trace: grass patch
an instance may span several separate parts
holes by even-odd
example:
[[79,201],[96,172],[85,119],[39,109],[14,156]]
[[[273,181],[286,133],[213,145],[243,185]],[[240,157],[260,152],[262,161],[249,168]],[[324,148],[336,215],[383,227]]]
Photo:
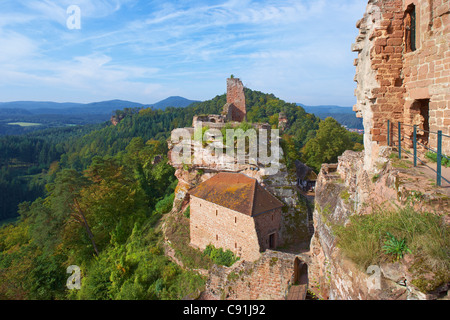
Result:
[[[378,264],[385,261],[394,261],[410,251],[414,256],[414,262],[409,271],[420,270],[430,272],[440,276],[428,281],[421,279],[419,289],[429,291],[450,280],[450,261],[449,252],[450,244],[449,229],[440,217],[431,213],[418,213],[412,207],[408,207],[391,211],[379,210],[373,214],[361,216],[352,216],[349,223],[346,227],[338,226],[333,226],[338,241],[338,245],[346,256],[353,261],[365,271],[368,266]],[[397,241],[402,246],[396,250],[385,250],[389,241],[393,242]],[[431,286],[429,281],[434,281]],[[419,273],[415,273],[420,277]]]
[[350,199],[350,192],[349,194],[348,189],[344,189],[340,194],[341,199],[343,199],[346,204],[348,204]]
[[[437,154],[433,152],[427,152],[426,155],[426,157],[430,160],[435,163],[437,162]],[[447,158],[443,157],[441,157],[441,162],[442,166],[449,167],[450,167],[450,160],[446,159],[450,157],[447,156]]]
[[409,164],[407,161],[403,160],[397,158],[392,160],[392,165],[394,168],[407,169],[411,168],[411,165],[407,165]]

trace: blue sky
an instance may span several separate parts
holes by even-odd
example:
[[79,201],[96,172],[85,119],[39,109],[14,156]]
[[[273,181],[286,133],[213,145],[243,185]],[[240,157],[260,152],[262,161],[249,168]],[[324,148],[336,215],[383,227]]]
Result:
[[[0,101],[28,100],[66,102],[90,102],[114,99],[121,99],[144,103],[153,103],[170,96],[177,95],[196,100],[206,100],[226,92],[226,78],[233,74],[251,89],[274,94],[287,102],[300,102],[308,105],[331,104],[350,106],[355,103],[354,90],[356,85],[353,81],[355,70],[352,61],[357,57],[350,49],[357,36],[356,21],[362,18],[367,2],[363,0],[202,0],[198,1],[84,0],[0,0]],[[74,13],[66,11],[73,4],[80,9],[81,29],[69,29],[66,22]]]

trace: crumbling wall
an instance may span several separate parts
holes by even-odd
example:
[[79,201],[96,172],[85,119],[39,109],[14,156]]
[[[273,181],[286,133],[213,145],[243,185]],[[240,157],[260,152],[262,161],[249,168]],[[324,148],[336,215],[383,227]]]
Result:
[[[403,8],[405,10],[411,5],[415,5],[416,11],[416,42],[417,50],[404,53],[404,86],[406,90],[404,107],[405,113],[405,122],[417,125],[419,129],[424,129],[422,116],[414,106],[420,101],[427,104],[429,116],[429,130],[436,132],[441,129],[444,134],[450,135],[450,0],[405,0]],[[450,154],[450,139],[443,139],[443,149],[445,154]],[[436,134],[429,137],[429,145],[436,150],[437,144]]]
[[[387,120],[394,124],[400,122],[410,125],[417,125],[419,129],[437,132],[441,129],[444,134],[450,134],[450,52],[449,48],[450,36],[450,0],[369,0],[366,12],[361,20],[356,23],[360,33],[352,47],[353,52],[358,52],[358,57],[355,61],[357,87],[355,91],[357,102],[354,108],[358,117],[362,117],[365,131],[364,143],[365,147],[365,170],[373,170],[379,147],[387,145]],[[409,12],[411,5],[415,5],[416,50],[409,49],[411,25]],[[436,135],[429,135],[419,132],[423,143],[436,149],[437,143]],[[405,141],[409,143],[408,138],[412,138],[412,129],[405,125],[401,133],[406,136]],[[443,153],[450,153],[450,139],[443,139]],[[425,110],[420,115],[419,108],[420,103]]]
[[358,57],[355,61],[356,69],[355,79],[357,86],[355,93],[358,102],[354,107],[358,117],[362,117],[365,133],[364,137],[365,155],[364,161],[366,170],[372,170],[380,144],[387,142],[387,120],[396,121],[403,121],[403,95],[405,91],[402,78],[402,57],[403,25],[402,0],[370,0],[363,18],[357,24],[360,34],[352,48],[353,52],[358,52]]
[[284,300],[287,295],[289,287],[292,282],[294,274],[294,266],[296,255],[268,250],[262,253],[260,259],[254,262],[243,261],[239,261],[231,267],[223,267],[215,265],[210,271],[204,295],[208,296],[209,299],[232,300]]

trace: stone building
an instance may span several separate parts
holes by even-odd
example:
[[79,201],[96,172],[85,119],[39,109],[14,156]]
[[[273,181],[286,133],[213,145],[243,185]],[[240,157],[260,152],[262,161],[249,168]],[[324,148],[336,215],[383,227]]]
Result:
[[278,121],[278,127],[281,132],[285,131],[287,129],[288,125],[289,124],[288,119],[285,113],[284,112],[280,112],[279,114]]
[[314,170],[303,163],[296,159],[295,163],[297,179],[297,185],[305,192],[314,191],[317,179],[317,174],[313,171]]
[[229,249],[244,260],[253,261],[259,258],[262,251],[275,248],[279,245],[283,203],[261,186],[256,180],[243,174],[221,172],[189,191],[190,199],[190,240],[192,245],[202,250],[211,244],[218,248]]
[[232,77],[227,79],[227,102],[224,107],[223,112],[224,116],[226,117],[227,121],[233,121],[242,122],[246,120],[246,103],[244,91],[244,87],[240,79]]
[[[363,18],[356,23],[360,33],[351,50],[358,53],[358,57],[355,61],[357,87],[355,93],[358,103],[353,107],[358,116],[363,118],[365,133],[365,163],[368,170],[375,164],[379,147],[387,145],[387,119],[395,124],[402,121],[405,125],[402,131],[406,144],[412,136],[412,129],[406,125],[417,125],[419,142],[436,150],[437,142],[436,135],[428,132],[441,130],[443,134],[450,135],[450,0],[369,0],[366,12]],[[450,139],[443,139],[443,154],[450,154]]]

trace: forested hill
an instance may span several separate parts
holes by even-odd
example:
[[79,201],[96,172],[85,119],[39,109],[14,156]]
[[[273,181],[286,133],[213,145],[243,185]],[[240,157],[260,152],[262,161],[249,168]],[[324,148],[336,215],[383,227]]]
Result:
[[[97,126],[52,130],[33,136],[5,137],[1,139],[0,204],[10,206],[0,210],[0,219],[19,214],[19,220],[0,229],[0,299],[180,299],[199,293],[205,283],[205,278],[196,273],[182,269],[164,256],[163,240],[157,227],[160,220],[172,207],[176,183],[174,168],[167,164],[167,139],[174,128],[190,126],[194,115],[220,113],[227,99],[224,94],[207,101],[195,103],[185,108],[168,108],[164,110],[130,108],[120,111],[125,117],[115,126],[109,123]],[[337,157],[345,149],[354,148],[353,136],[332,119],[322,121],[299,106],[282,101],[272,95],[246,89],[249,122],[267,122],[276,127],[279,112],[283,111],[289,119],[289,129],[285,131],[282,141],[288,166],[293,164],[293,160],[302,158],[302,149],[314,165]],[[80,266],[83,279],[80,290],[67,290],[66,283],[68,275],[66,270],[69,265]],[[210,256],[201,256],[202,269],[211,265]],[[153,162],[156,155],[164,155],[161,162]],[[193,269],[199,268],[196,261],[192,261]],[[334,146],[329,146],[330,140],[334,141]]]
[[[192,120],[194,115],[215,114],[220,114],[226,102],[226,95],[224,94],[207,101],[194,103],[185,108],[177,108],[169,107],[164,110],[155,110],[151,108],[141,109],[131,108],[127,110],[125,118],[116,126],[109,126],[91,133],[79,139],[65,144],[65,150],[66,154],[61,157],[61,166],[70,167],[79,170],[86,167],[90,162],[93,156],[98,155],[103,156],[107,155],[112,156],[123,150],[133,137],[141,137],[146,141],[150,139],[158,140],[163,145],[167,145],[166,142],[172,130],[176,128],[192,126]],[[311,114],[307,114],[304,109],[294,104],[285,102],[272,95],[246,89],[245,93],[246,97],[248,122],[260,122],[278,125],[278,114],[282,111],[286,112],[290,125],[286,133],[292,136],[299,151],[303,147],[307,140],[315,135],[320,119]]]
[[[133,138],[140,137],[145,141],[154,140],[159,142],[162,155],[167,152],[167,140],[172,129],[191,126],[193,115],[210,114],[219,114],[227,101],[225,93],[205,102],[196,102],[185,108],[168,107],[165,110],[139,107],[127,108],[119,112],[125,117],[116,127],[109,122],[103,124],[51,129],[39,131],[23,136],[0,138],[0,147],[2,151],[0,155],[0,220],[15,216],[18,203],[22,200],[32,200],[38,196],[44,196],[44,186],[53,178],[45,173],[55,174],[55,167],[59,170],[67,168],[81,171],[87,168],[95,156],[114,156],[124,151]],[[289,164],[295,159],[301,159],[301,152],[306,143],[317,135],[320,119],[314,115],[306,113],[302,107],[292,103],[287,103],[271,94],[245,89],[248,121],[269,123],[275,127],[278,123],[278,115],[282,110],[287,116],[290,125],[285,132],[284,147],[286,148]],[[314,160],[314,164],[323,160]],[[302,159],[306,163],[310,159]],[[356,142],[355,136],[352,141]]]

